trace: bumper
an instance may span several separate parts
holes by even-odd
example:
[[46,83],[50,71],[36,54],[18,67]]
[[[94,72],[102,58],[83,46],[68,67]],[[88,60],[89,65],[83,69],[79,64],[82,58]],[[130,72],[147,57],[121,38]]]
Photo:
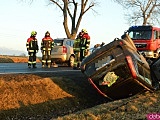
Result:
[[66,54],[62,55],[64,54],[60,55],[51,55],[51,56],[52,61],[55,61],[57,63],[62,63],[68,61],[67,58]]

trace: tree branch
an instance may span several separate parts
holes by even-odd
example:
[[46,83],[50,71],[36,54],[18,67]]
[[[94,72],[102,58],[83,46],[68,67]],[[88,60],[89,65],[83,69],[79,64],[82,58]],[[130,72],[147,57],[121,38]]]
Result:
[[59,3],[54,0],[49,0],[55,4],[63,11],[63,9]]

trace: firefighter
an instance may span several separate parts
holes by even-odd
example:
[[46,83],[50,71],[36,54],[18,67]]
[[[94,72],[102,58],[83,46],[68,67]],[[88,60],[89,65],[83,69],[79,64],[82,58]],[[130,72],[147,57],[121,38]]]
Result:
[[46,67],[50,68],[51,66],[51,51],[54,45],[54,40],[50,37],[50,33],[48,30],[45,34],[45,37],[42,39],[41,44],[42,58],[42,67],[48,66]]
[[79,34],[78,34],[76,39],[74,41],[73,47],[75,58],[74,63],[74,67],[75,69],[78,65],[79,60],[80,62],[80,45],[79,47],[80,42],[80,38],[82,33],[80,31]]
[[80,40],[80,46],[79,44],[80,48],[80,61],[81,61],[88,55],[90,44],[90,37],[87,31],[88,30],[82,29],[82,33],[83,32],[82,36]]
[[28,62],[28,68],[31,68],[32,65],[34,69],[35,67],[36,69],[36,53],[37,53],[39,49],[38,44],[38,42],[36,38],[37,32],[36,31],[32,31],[31,34],[30,38],[27,39],[26,47],[28,52],[29,57]]
[[83,59],[84,58],[88,55],[90,43],[90,36],[89,36],[87,31],[84,29],[82,29],[80,33],[79,31],[79,34],[78,34],[76,39],[75,39],[73,47],[75,56],[74,67],[72,68],[76,69],[80,67],[81,62]]

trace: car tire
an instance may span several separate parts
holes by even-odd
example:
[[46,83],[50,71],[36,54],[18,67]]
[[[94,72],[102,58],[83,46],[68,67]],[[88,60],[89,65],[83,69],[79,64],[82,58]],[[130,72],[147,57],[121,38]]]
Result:
[[75,60],[74,56],[70,56],[70,58],[68,64],[69,67],[73,67],[74,65],[74,60]]

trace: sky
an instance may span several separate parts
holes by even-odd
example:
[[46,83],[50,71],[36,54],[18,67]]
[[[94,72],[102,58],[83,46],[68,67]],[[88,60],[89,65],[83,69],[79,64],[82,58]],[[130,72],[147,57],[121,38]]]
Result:
[[[27,38],[29,38],[32,30],[38,31],[37,32],[37,36],[39,47],[42,39],[43,38],[46,31],[50,31],[52,39],[57,38],[66,38],[66,35],[62,24],[63,18],[61,11],[55,6],[53,5],[48,5],[49,1],[50,0],[36,0],[31,4],[28,2],[21,2],[24,0],[1,0],[0,3],[0,39],[0,47],[8,48],[8,49],[21,51],[27,54],[26,48],[26,44]],[[79,28],[79,31],[84,28],[87,30],[91,38],[91,46],[95,45],[96,44],[104,42],[107,44],[114,40],[114,38],[120,38],[124,31],[129,28],[129,25],[127,25],[127,21],[124,18],[124,11],[122,7],[116,3],[111,0],[99,0],[99,5],[94,7],[94,10],[96,10],[97,14],[96,14],[91,10],[86,13],[83,18],[81,24]],[[41,53],[39,50],[38,54],[40,57]],[[15,55],[19,54],[20,53],[15,53]]]

